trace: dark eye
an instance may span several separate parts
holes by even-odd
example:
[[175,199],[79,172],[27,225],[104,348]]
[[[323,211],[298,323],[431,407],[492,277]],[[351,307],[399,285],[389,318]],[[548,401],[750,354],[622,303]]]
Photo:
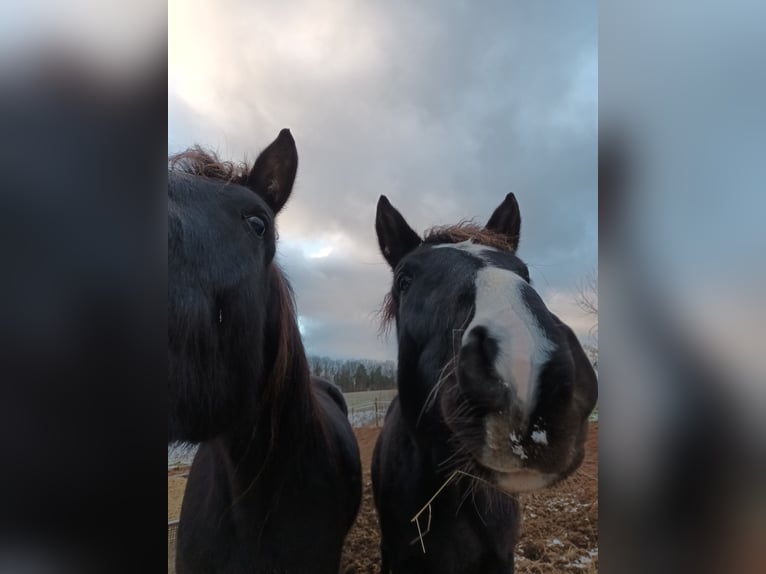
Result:
[[259,237],[263,237],[266,231],[267,227],[266,222],[261,217],[257,216],[250,216],[246,217],[246,221],[255,234]]
[[403,272],[398,274],[395,280],[396,287],[400,293],[404,293],[410,286],[412,281],[412,277]]

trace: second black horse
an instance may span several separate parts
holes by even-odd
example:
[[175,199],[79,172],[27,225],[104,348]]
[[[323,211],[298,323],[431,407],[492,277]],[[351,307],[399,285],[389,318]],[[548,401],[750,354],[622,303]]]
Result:
[[[389,409],[373,456],[372,479],[381,528],[382,574],[511,574],[521,513],[514,493],[547,487],[573,473],[583,461],[588,416],[597,401],[596,374],[572,330],[548,310],[530,282],[527,266],[516,256],[521,220],[516,198],[510,193],[483,227],[466,224],[435,228],[421,238],[384,196],[378,203],[376,227],[381,252],[393,270],[394,280],[384,308],[386,321],[395,322],[398,344],[398,397]],[[439,493],[416,523],[412,519]]]

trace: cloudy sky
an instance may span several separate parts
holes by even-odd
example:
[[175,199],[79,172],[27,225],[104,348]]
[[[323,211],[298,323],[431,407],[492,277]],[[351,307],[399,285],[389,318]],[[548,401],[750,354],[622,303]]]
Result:
[[391,280],[390,271],[379,252],[373,229],[377,198],[385,193],[416,231],[470,217],[483,224],[508,191],[516,193],[522,212],[522,235],[519,255],[529,263],[533,282],[547,303],[586,340],[592,321],[574,305],[574,292],[597,263],[597,178],[598,44],[596,2],[494,2],[481,5],[463,1],[328,1],[169,0],[168,152],[173,153],[195,143],[214,149],[225,159],[253,158],[287,126],[295,137],[300,160],[294,194],[279,218],[278,258],[294,286],[306,345],[310,353],[341,358],[395,358],[395,341],[378,337],[376,312]]

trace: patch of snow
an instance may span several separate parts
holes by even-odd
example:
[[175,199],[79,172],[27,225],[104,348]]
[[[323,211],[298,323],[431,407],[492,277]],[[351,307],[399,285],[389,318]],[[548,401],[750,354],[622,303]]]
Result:
[[581,556],[574,561],[569,563],[569,566],[579,569],[584,569],[588,567],[593,561],[592,556],[597,555],[598,553],[598,549],[595,549],[595,551],[593,550],[588,551],[588,555],[584,556]]
[[184,465],[191,465],[197,450],[198,446],[185,443],[172,443],[167,446],[168,464],[168,468]]
[[512,445],[511,451],[517,456],[524,460],[528,458],[523,448],[520,443],[520,438],[515,432],[511,432],[509,436],[511,441]]
[[535,430],[532,433],[531,437],[533,441],[538,444],[548,445],[547,436],[546,431]]
[[357,427],[370,426],[373,424],[378,424],[382,422],[382,412],[377,416],[374,409],[369,410],[359,411],[348,415],[348,419],[352,427]]

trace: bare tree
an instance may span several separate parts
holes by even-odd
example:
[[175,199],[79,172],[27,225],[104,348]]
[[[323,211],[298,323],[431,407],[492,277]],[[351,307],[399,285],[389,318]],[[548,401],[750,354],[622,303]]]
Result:
[[[595,267],[590,270],[582,281],[575,296],[576,305],[587,315],[591,316],[594,322],[590,329],[590,333],[597,342],[598,340],[598,275],[597,268]],[[598,343],[594,345],[587,344],[583,346],[592,363],[597,367],[598,363]]]
[[598,275],[597,268],[593,267],[587,274],[581,283],[575,296],[575,301],[582,311],[593,317],[594,323],[591,328],[591,332],[596,338],[598,335]]

